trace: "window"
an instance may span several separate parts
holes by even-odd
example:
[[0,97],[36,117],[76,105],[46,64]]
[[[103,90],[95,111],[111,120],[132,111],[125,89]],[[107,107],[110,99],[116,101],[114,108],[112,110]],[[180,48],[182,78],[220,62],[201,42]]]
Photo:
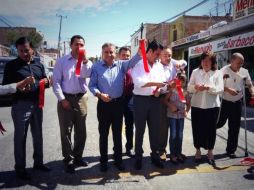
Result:
[[138,41],[138,37],[135,37],[134,44],[135,47],[139,45]]
[[173,41],[176,41],[177,39],[177,30],[174,30],[173,33]]

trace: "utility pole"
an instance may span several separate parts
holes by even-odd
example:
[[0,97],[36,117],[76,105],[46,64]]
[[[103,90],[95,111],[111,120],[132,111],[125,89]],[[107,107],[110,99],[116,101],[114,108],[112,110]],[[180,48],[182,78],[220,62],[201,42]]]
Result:
[[219,16],[219,0],[216,0],[216,16]]
[[60,15],[56,14],[56,16],[60,18],[60,23],[59,32],[58,41],[58,45],[59,57],[60,55],[60,51],[61,47],[60,49],[61,34],[62,20],[63,18],[67,18],[67,16]]

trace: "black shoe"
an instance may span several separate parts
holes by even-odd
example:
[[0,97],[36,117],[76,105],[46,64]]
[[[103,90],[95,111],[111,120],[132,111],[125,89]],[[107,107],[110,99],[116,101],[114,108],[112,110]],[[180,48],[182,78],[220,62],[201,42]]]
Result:
[[74,174],[75,172],[75,168],[73,163],[67,163],[69,164],[65,164],[65,172],[70,174]]
[[74,160],[74,165],[78,167],[87,167],[89,163],[86,161],[82,159],[78,160]]
[[126,155],[131,158],[135,157],[135,154],[133,150],[126,150]]
[[49,167],[43,164],[39,165],[35,165],[34,164],[33,169],[45,172],[50,172],[51,170]]
[[16,174],[17,178],[24,180],[31,180],[31,176],[29,175],[25,169],[21,169],[23,170],[16,170]]
[[215,160],[213,159],[208,159],[208,164],[214,166],[216,166]]
[[236,153],[226,153],[226,154],[229,158],[234,159],[238,157],[234,154]]
[[103,172],[107,172],[108,169],[107,164],[108,163],[101,163],[100,166],[100,171]]
[[125,169],[125,167],[123,163],[116,163],[114,164],[116,168],[120,171],[126,170]]
[[142,168],[142,160],[141,159],[137,159],[135,163],[135,169],[137,170],[141,170]]
[[159,159],[152,159],[152,164],[161,169],[165,168],[164,167],[164,166],[163,162]]

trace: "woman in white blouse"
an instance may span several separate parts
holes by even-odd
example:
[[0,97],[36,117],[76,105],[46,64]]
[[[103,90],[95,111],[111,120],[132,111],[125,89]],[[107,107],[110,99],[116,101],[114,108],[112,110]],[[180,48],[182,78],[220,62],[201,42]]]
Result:
[[193,71],[188,85],[188,91],[193,94],[191,101],[191,116],[192,120],[193,136],[194,146],[196,149],[195,161],[200,162],[202,157],[200,148],[203,148],[208,151],[207,157],[208,159],[208,163],[215,166],[213,151],[214,147],[216,138],[216,124],[219,111],[220,104],[220,100],[219,96],[223,91],[224,88],[223,83],[223,77],[220,71],[217,70],[216,65],[216,58],[214,54],[210,52],[204,52],[201,56],[201,64],[199,68]]

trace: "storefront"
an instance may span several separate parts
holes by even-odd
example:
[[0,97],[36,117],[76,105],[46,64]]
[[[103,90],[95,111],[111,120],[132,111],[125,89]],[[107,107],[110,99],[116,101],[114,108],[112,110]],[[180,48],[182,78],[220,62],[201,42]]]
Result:
[[[216,53],[217,62],[218,66],[219,69],[228,64],[231,56],[233,53],[238,52],[242,53],[245,59],[244,68],[248,69],[249,72],[251,77],[252,81],[254,81],[254,31],[250,32],[249,32],[237,35],[227,38],[217,40],[198,45],[191,47],[189,47],[188,56],[188,76],[190,76],[193,70],[193,69],[197,68],[200,64],[200,55],[205,51],[211,51],[215,53]],[[246,99],[248,103],[250,98],[250,94],[246,90]]]
[[253,31],[245,33],[226,38],[213,41],[198,45],[191,47],[189,47],[188,54],[188,75],[190,75],[193,69],[197,68],[200,62],[199,60],[199,56],[201,55],[203,51],[211,51],[217,54],[217,60],[218,68],[220,68],[224,66],[229,63],[229,60],[233,52],[239,52],[243,54],[245,58],[245,63],[244,67],[248,69],[251,75],[252,80],[254,81],[254,31]]

